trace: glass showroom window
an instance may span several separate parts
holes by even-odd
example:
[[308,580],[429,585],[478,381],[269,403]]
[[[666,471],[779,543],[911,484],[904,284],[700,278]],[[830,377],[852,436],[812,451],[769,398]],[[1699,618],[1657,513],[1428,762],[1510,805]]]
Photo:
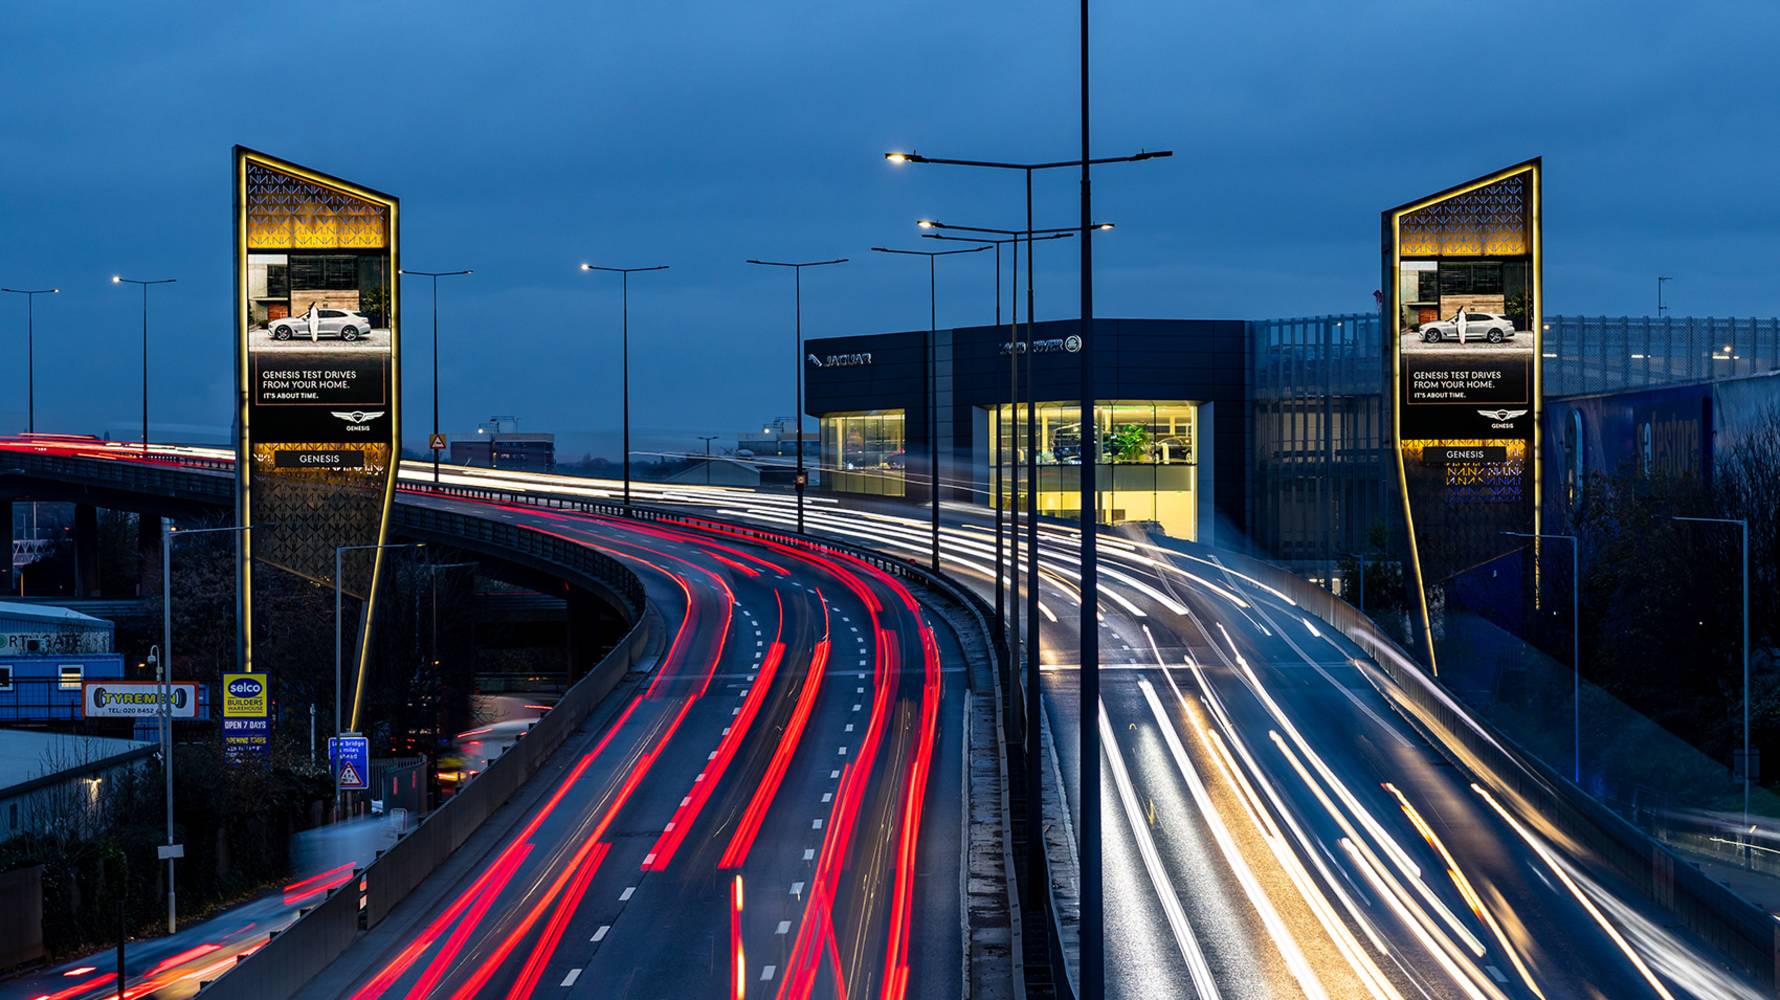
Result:
[[820,419],[821,472],[834,491],[902,497],[905,493],[905,418],[903,410],[875,410],[824,415]]
[[[1100,490],[1101,518],[1104,523],[1157,522],[1169,536],[1196,538],[1195,516],[1197,405],[1189,402],[1105,401],[1096,405],[1097,480]],[[1038,466],[1038,507],[1041,515],[1078,519],[1082,433],[1078,405],[1040,402],[1036,408],[1036,459]],[[1025,462],[1025,407],[1002,406],[1002,429],[1016,419],[1019,460]],[[992,442],[992,452],[999,449],[1000,441]]]

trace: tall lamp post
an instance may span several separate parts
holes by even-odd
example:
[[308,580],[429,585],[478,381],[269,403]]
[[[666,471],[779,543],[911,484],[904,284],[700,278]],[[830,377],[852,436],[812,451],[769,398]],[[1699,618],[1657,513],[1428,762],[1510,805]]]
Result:
[[173,798],[172,671],[173,667],[171,561],[173,544],[177,540],[194,535],[224,533],[245,533],[251,530],[251,525],[180,530],[164,519],[161,538],[162,569],[163,638],[159,647],[160,659],[162,738],[164,747],[163,768],[165,779],[166,821],[166,848],[162,852],[167,864],[167,926],[169,935],[177,932],[177,914],[175,884],[175,857],[181,854],[175,843]]
[[[1012,660],[1017,641],[1009,639],[1007,597],[1004,579],[1008,564],[1004,542],[1004,508],[1010,507],[1014,553],[1018,551],[1018,513],[1016,500],[1018,496],[1018,464],[1014,460],[1015,450],[1005,446],[1007,431],[1003,431],[1001,413],[998,408],[995,419],[996,449],[993,490],[995,499],[996,555],[996,627],[1008,650],[1008,657]],[[1001,325],[1001,246],[1011,245],[1013,256],[1010,289],[1011,316],[1007,343],[1010,369],[1009,395],[1010,413],[1018,396],[1017,352],[1013,349],[1018,342],[1018,294],[1017,289],[1020,236],[993,238],[926,233],[921,238],[945,241],[953,241],[995,246],[996,254],[996,327]],[[1028,244],[1038,241],[1072,238],[1075,234],[1071,230],[1026,240]],[[1007,693],[1012,697],[1013,689],[1009,684]],[[1016,584],[1014,602],[1018,601]]]
[[27,366],[28,410],[27,433],[35,434],[34,415],[34,298],[40,294],[59,294],[59,288],[39,289],[24,289],[0,288],[0,292],[25,295],[27,299]]
[[623,502],[626,512],[630,510],[631,496],[630,400],[628,370],[628,278],[631,273],[669,269],[667,265],[626,268],[604,267],[582,262],[578,268],[584,272],[598,272],[619,273],[621,277],[622,299],[621,367],[622,393],[622,436]]
[[1657,315],[1659,319],[1667,315],[1667,309],[1664,294],[1664,287],[1667,282],[1673,280],[1673,276],[1665,275],[1660,275],[1656,277],[1657,291]]
[[[1078,160],[1020,163],[926,157],[914,152],[888,152],[884,157],[894,164],[938,164],[1024,171],[1026,184],[1027,230],[1032,230],[1032,180],[1034,171],[1070,167],[1081,170],[1081,336],[1083,340],[1081,413],[1083,462],[1081,476],[1082,543],[1080,553],[1082,595],[1081,622],[1081,813],[1079,862],[1081,866],[1081,953],[1080,972],[1083,1000],[1098,1000],[1104,991],[1104,912],[1099,801],[1099,714],[1097,555],[1094,520],[1097,516],[1092,443],[1093,420],[1092,303],[1090,167],[1095,164],[1132,162],[1172,156],[1172,151],[1144,151],[1128,156],[1093,159],[1089,143],[1088,0],[1081,0],[1081,155]],[[1028,325],[1033,320],[1030,252],[1028,256]]]
[[[342,603],[342,576],[343,556],[345,552],[404,548],[419,549],[427,547],[425,542],[419,543],[392,543],[337,546],[335,550],[334,595],[334,657],[335,687],[334,710],[334,734],[336,738],[342,735],[343,678]],[[331,773],[335,788],[336,812],[339,808],[338,775]]]
[[710,467],[711,457],[711,442],[716,439],[720,435],[698,435],[699,439],[704,442],[705,466],[705,473],[706,485],[710,485],[711,481]]
[[801,328],[801,271],[805,268],[848,263],[848,258],[800,262],[788,262],[748,259],[747,263],[762,266],[789,268],[794,272],[795,393],[793,414],[796,422],[796,469],[794,477],[797,513],[797,532],[802,535],[805,530],[804,501],[807,482],[804,453],[803,374],[804,361]]
[[1561,540],[1569,542],[1572,558],[1572,617],[1571,621],[1573,674],[1573,782],[1580,784],[1580,615],[1579,610],[1580,588],[1579,561],[1579,539],[1572,534],[1535,533],[1503,531],[1504,535],[1532,540],[1537,539]]
[[[1749,605],[1750,597],[1748,520],[1739,518],[1672,516],[1673,520],[1689,522],[1734,525],[1739,529],[1741,542],[1742,598],[1742,747],[1740,752],[1743,800],[1743,822],[1738,838],[1746,840],[1749,827],[1749,797],[1755,764],[1751,751],[1750,706],[1750,674]],[[1745,855],[1747,864],[1748,854],[1746,846]]]
[[437,484],[440,479],[440,449],[432,446],[439,441],[439,351],[438,328],[438,281],[440,277],[472,275],[473,269],[465,269],[441,272],[432,272],[403,268],[398,270],[398,275],[413,275],[431,278],[432,307],[432,430],[429,439],[429,449],[432,453],[433,482]]
[[148,303],[148,291],[151,286],[175,283],[177,279],[156,279],[150,280],[126,278],[115,274],[111,279],[112,284],[132,284],[140,286],[142,291],[142,448],[145,455],[149,446],[149,418]]
[[937,294],[936,289],[937,257],[980,252],[990,249],[986,244],[963,249],[930,251],[898,249],[874,246],[872,252],[925,257],[929,263],[930,277],[930,327],[925,347],[929,455],[931,526],[931,568],[937,573],[940,569],[940,497],[938,409],[937,392]]

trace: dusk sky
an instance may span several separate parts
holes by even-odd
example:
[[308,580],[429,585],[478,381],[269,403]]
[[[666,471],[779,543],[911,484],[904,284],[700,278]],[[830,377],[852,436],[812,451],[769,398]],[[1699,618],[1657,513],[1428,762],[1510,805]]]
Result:
[[[805,276],[806,336],[925,327],[926,263],[868,253],[873,244],[918,248],[917,216],[1010,229],[1023,221],[1019,175],[885,164],[885,149],[992,159],[1065,159],[1077,152],[1076,4],[1007,2],[317,3],[300,4],[10,4],[0,18],[0,221],[0,286],[63,288],[37,308],[38,429],[134,436],[140,409],[140,293],[108,284],[110,274],[179,280],[151,294],[152,419],[172,438],[227,440],[233,357],[229,149],[239,142],[400,196],[406,266],[477,271],[441,285],[443,425],[459,435],[494,413],[564,436],[565,454],[593,448],[617,426],[618,277],[578,273],[576,263],[673,266],[632,280],[633,375],[640,444],[691,446],[696,433],[733,433],[791,410],[791,274],[744,265],[745,257],[853,259]],[[1653,312],[1656,274],[1666,274],[1675,315],[1771,316],[1780,311],[1775,52],[1780,7],[1768,2],[1198,4],[1105,0],[1095,19],[1095,149],[1101,156],[1169,147],[1175,158],[1100,171],[1094,213],[1120,227],[1096,243],[1097,312],[1120,317],[1261,318],[1373,309],[1380,210],[1532,155],[1544,155],[1548,312],[1621,315]],[[431,364],[428,286],[409,278],[404,302],[408,441],[422,444]],[[993,254],[941,261],[941,326],[991,321]],[[24,427],[24,298],[0,296],[0,429]],[[1040,248],[1038,318],[1076,315],[1076,250],[1067,241]],[[1075,222],[1077,177],[1059,170],[1036,190],[1040,227]]]

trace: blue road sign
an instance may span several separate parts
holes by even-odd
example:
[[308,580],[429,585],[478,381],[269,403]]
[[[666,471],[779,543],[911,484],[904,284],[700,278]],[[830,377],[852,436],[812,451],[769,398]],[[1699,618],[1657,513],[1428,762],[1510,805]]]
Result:
[[356,734],[348,733],[338,737],[330,737],[328,743],[328,751],[331,771],[335,777],[336,788],[340,790],[363,790],[369,788],[369,752],[368,737]]

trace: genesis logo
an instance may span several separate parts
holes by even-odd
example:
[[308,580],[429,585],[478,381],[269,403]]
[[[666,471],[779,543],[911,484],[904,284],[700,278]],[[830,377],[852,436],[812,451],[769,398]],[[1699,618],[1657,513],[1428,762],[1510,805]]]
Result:
[[384,411],[330,411],[332,416],[354,425],[363,425],[384,415]]
[[1480,415],[1495,421],[1502,422],[1512,421],[1526,414],[1529,411],[1525,409],[1513,410],[1506,409],[1486,410],[1481,409],[1477,411]]

